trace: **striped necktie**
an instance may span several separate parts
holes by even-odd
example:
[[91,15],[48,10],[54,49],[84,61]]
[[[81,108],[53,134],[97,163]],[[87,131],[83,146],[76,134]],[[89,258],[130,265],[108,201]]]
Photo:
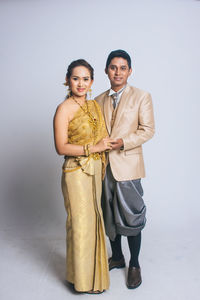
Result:
[[119,97],[119,94],[121,93],[116,93],[118,92],[114,93],[111,97],[113,98],[113,108],[115,109],[116,108]]
[[111,96],[113,100],[113,108],[115,109],[118,104],[120,95],[121,95],[126,87],[126,84],[121,90],[111,95]]

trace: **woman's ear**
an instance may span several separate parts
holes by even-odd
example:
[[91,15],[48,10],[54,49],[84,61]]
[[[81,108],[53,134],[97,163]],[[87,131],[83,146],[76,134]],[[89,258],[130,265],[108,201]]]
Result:
[[65,79],[65,83],[62,83],[66,86],[69,86],[68,78],[66,76]]
[[91,80],[90,87],[90,89],[92,85],[94,81],[95,80]]

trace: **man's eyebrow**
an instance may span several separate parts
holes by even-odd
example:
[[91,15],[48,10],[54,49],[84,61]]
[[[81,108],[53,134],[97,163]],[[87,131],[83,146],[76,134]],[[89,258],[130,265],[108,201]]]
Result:
[[[122,66],[118,66],[120,67],[127,67],[127,65],[120,65]],[[113,64],[110,64],[110,66],[114,66],[117,67],[117,65]]]

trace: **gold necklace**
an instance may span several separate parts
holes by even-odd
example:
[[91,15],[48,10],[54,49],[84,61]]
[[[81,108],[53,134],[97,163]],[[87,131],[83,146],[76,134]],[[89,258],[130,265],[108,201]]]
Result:
[[72,96],[73,100],[78,104],[83,111],[83,112],[89,116],[89,123],[92,125],[94,132],[97,126],[97,119],[93,116],[89,110],[88,103],[86,99],[85,101],[87,109],[86,111],[81,104],[76,100],[74,96]]

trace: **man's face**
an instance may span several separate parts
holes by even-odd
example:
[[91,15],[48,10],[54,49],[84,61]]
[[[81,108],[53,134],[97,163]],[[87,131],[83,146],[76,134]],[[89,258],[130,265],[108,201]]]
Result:
[[105,71],[108,76],[109,79],[111,84],[111,88],[116,92],[122,88],[127,82],[128,77],[131,75],[132,70],[133,69],[129,68],[127,60],[121,57],[116,57],[112,59],[108,67]]

